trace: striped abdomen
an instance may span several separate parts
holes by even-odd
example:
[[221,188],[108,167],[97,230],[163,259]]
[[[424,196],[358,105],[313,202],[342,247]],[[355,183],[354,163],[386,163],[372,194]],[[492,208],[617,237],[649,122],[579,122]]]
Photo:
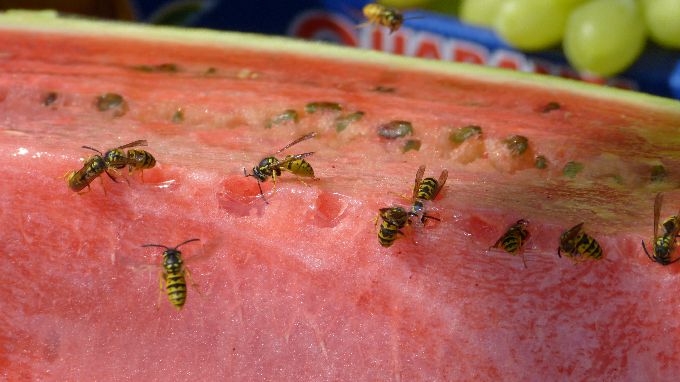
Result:
[[397,235],[401,233],[399,230],[405,227],[409,220],[409,214],[403,207],[395,207],[383,208],[379,210],[379,215],[382,220],[381,226],[378,232],[378,238],[381,245],[385,247],[391,246],[396,239]]
[[671,254],[675,248],[675,242],[677,239],[677,237],[671,237],[667,232],[664,236],[658,237],[656,242],[654,245],[654,257],[656,261],[663,265],[667,265],[671,263]]
[[602,259],[602,249],[595,239],[594,239],[584,232],[580,232],[575,241],[576,245],[575,252],[584,257],[585,258],[590,258],[596,260]]
[[434,193],[438,186],[438,181],[433,178],[428,177],[428,178],[423,179],[420,183],[417,194],[417,198],[423,200],[430,200],[434,197]]
[[164,275],[166,292],[169,300],[178,310],[182,308],[185,303],[187,294],[187,290],[185,277],[183,269],[177,272],[168,272],[167,269]]
[[[311,165],[304,159],[299,159],[293,160],[285,164],[286,169],[292,173],[302,177],[314,177],[314,171]],[[284,160],[284,161],[291,157],[287,156]]]
[[149,169],[154,167],[156,163],[155,158],[148,151],[142,150],[130,149],[127,153],[127,163],[129,167],[129,171],[138,170]]
[[80,191],[89,185],[92,181],[106,170],[106,165],[104,159],[100,156],[94,156],[87,159],[81,169],[77,171],[72,171],[67,174],[67,182],[70,189],[76,192]]
[[529,233],[527,229],[528,221],[521,219],[511,226],[501,238],[495,243],[493,247],[500,248],[513,255],[518,254],[522,247],[529,237]]
[[380,244],[384,247],[390,247],[396,239],[398,232],[401,227],[392,224],[387,221],[383,220],[381,224],[380,230],[378,232],[378,237]]

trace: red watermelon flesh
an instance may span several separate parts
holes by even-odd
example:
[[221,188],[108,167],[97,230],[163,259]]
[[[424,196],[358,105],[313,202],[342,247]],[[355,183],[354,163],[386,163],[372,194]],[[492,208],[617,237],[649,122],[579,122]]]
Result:
[[[6,284],[0,291],[0,373],[6,380],[398,380],[674,380],[680,372],[680,278],[677,264],[665,268],[649,261],[639,246],[652,235],[654,194],[666,192],[663,218],[676,212],[680,203],[680,106],[677,102],[547,78],[403,58],[322,45],[254,36],[57,19],[33,14],[4,14],[0,35],[0,156],[0,268]],[[105,149],[145,138],[158,166],[117,184],[105,179],[83,195],[74,195],[60,176],[83,165],[79,160],[92,154],[81,145]],[[448,169],[449,179],[439,198],[427,207],[442,221],[408,228],[390,249],[379,246],[373,221],[379,208],[406,203],[420,164],[427,164],[427,177]],[[262,203],[254,178],[245,178],[242,171],[310,130],[319,135],[290,149],[289,153],[316,152],[308,159],[320,180],[303,184],[285,172],[271,194],[271,180],[263,184],[270,204]],[[194,237],[202,239],[181,248],[196,283],[183,310],[177,312],[163,295],[158,305],[159,248],[139,248],[148,243],[171,246]],[[575,264],[556,255],[559,233],[581,222],[604,249],[605,260]],[[488,249],[510,224],[521,218],[530,220],[526,270],[520,258]],[[414,135],[390,141],[377,135],[378,126],[393,120],[411,121]],[[481,126],[483,135],[457,146],[448,141],[451,130],[468,124]],[[97,110],[98,95],[119,93],[128,104],[124,112]],[[529,149],[513,158],[502,141],[513,134],[528,137]],[[344,112],[304,113],[305,104],[318,101],[339,102]],[[336,133],[337,116],[363,110],[365,117]],[[298,111],[300,119],[264,128],[271,118],[290,108]],[[572,160],[584,167],[575,177],[563,176],[563,167]],[[401,152],[406,139],[420,139],[421,149]],[[668,175],[652,183],[650,172],[661,164]],[[534,169],[535,154],[547,157],[547,169]],[[548,102],[558,102],[559,109],[543,112]],[[176,72],[153,66],[174,63]],[[48,93],[58,93],[55,101],[45,106]]]

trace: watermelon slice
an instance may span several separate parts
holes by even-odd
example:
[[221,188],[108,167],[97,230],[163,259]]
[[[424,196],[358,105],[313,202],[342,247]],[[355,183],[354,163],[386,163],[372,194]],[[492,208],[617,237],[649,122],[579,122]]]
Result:
[[[674,214],[680,203],[680,102],[546,77],[402,57],[279,38],[57,18],[53,13],[12,12],[0,16],[0,110],[2,117],[0,132],[0,268],[6,285],[0,289],[0,374],[4,380],[236,380],[305,381],[584,380],[675,380],[680,373],[680,277],[677,264],[666,267],[648,261],[639,244],[652,236],[654,194],[665,193],[662,218]],[[102,175],[83,196],[70,191],[61,175],[82,166],[81,160],[93,154],[82,145],[104,150],[144,139],[158,163],[142,175],[119,173],[117,184]],[[426,204],[427,212],[441,220],[408,226],[390,248],[380,246],[374,221],[379,208],[407,204],[417,168],[425,163],[427,178],[448,169],[448,181],[435,200]],[[256,180],[242,173],[293,140],[314,130],[318,135],[276,156],[316,152],[307,158],[319,180],[300,181],[284,171],[273,193],[271,178],[262,184],[269,205],[260,198]],[[140,248],[147,243],[171,246],[194,237],[202,240],[180,248],[194,279],[183,310],[176,310],[158,290],[161,248]],[[576,264],[556,254],[561,232],[580,223],[603,248],[604,259]],[[524,247],[526,260],[489,248],[518,219],[528,219],[530,238]]]

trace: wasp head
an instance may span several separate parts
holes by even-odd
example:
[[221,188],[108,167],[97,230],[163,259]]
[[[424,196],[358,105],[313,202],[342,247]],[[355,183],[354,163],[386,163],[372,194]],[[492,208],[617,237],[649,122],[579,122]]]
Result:
[[388,22],[391,34],[400,28],[404,20],[403,16],[401,13],[395,12],[389,12],[386,16],[386,18]]
[[169,249],[163,252],[163,265],[166,269],[171,270],[176,270],[180,268],[183,263],[181,257],[181,252],[175,249]]

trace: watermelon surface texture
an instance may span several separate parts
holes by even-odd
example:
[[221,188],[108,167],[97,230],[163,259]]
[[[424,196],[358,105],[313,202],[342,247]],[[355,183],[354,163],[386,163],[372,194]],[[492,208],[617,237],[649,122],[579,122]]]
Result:
[[[478,67],[420,60],[282,38],[58,18],[50,13],[13,12],[0,15],[0,265],[4,286],[0,290],[0,380],[448,381],[453,380],[583,380],[672,381],[680,374],[680,264],[663,267],[648,260],[639,243],[652,239],[654,194],[665,192],[662,219],[676,213],[680,205],[680,102],[563,80]],[[82,144],[104,150],[144,138],[158,165],[142,174],[122,172],[117,184],[102,175],[83,196],[70,191],[61,175],[82,166],[81,159],[93,155]],[[449,171],[448,183],[427,211],[442,220],[409,226],[389,249],[379,246],[374,220],[379,208],[407,203],[419,165],[427,165],[426,177]],[[319,134],[277,156],[314,151],[308,159],[319,179],[301,182],[284,172],[273,194],[271,179],[262,184],[269,204],[260,199],[256,181],[242,172],[310,130]],[[171,246],[191,238],[202,240],[180,248],[197,286],[189,286],[187,304],[178,312],[159,292],[160,248],[140,248],[149,243]],[[556,254],[560,233],[581,222],[602,247],[605,259],[576,264]],[[520,258],[488,249],[510,225],[522,217],[530,221],[525,270]],[[411,121],[413,134],[392,140],[377,135],[381,126],[393,120]],[[478,125],[482,133],[460,143],[450,140],[459,127]],[[97,99],[108,92],[121,95],[125,103],[101,111]],[[343,110],[304,111],[311,102],[337,102]],[[512,153],[507,138],[518,134],[529,144]],[[360,110],[364,116],[338,128],[338,118]],[[298,118],[273,119],[288,110],[295,110]],[[544,157],[545,168],[536,168],[536,156]]]

